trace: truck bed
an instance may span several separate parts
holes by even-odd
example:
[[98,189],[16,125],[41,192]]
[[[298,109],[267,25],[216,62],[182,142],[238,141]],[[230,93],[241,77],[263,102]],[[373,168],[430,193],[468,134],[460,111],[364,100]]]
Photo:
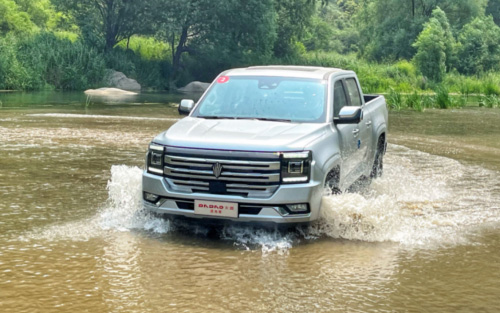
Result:
[[366,95],[365,93],[364,98],[365,103],[371,102],[372,101],[379,97],[381,97],[381,95],[371,94]]

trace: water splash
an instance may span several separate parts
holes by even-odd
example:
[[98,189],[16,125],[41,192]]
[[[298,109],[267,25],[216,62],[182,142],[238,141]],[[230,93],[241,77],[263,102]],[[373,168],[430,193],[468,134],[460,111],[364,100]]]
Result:
[[173,229],[173,225],[169,221],[152,216],[142,208],[142,170],[137,167],[131,167],[123,165],[115,165],[111,167],[111,178],[108,182],[107,186],[108,192],[108,199],[103,208],[98,210],[97,214],[87,220],[73,222],[60,225],[55,225],[39,230],[33,232],[21,237],[22,240],[36,239],[55,240],[66,240],[85,241],[93,238],[105,236],[108,231],[117,231],[122,232],[134,230],[143,230],[161,234],[167,233]]
[[[500,223],[500,196],[494,192],[500,185],[497,173],[480,168],[463,165],[456,161],[397,146],[390,145],[386,159],[386,168],[383,178],[374,180],[369,188],[360,193],[351,193],[324,196],[321,211],[321,219],[307,228],[286,232],[242,226],[225,226],[219,232],[219,238],[247,250],[260,249],[264,253],[285,253],[298,242],[325,237],[372,242],[393,242],[408,247],[417,245],[428,247],[460,244],[468,241],[467,235],[476,228]],[[34,238],[77,240],[87,240],[94,237],[103,236],[108,232],[119,232],[137,230],[160,234],[174,233],[178,230],[185,234],[204,237],[209,235],[210,228],[184,222],[170,221],[156,217],[144,211],[142,201],[141,168],[116,165],[111,167],[111,178],[107,186],[109,197],[107,203],[95,216],[88,220],[53,226],[29,235]]]
[[383,177],[373,181],[369,189],[359,194],[346,194],[323,197],[320,220],[308,229],[310,235],[374,242],[390,241],[406,246],[415,246],[438,247],[467,243],[471,232],[488,224],[497,225],[500,221],[500,211],[492,206],[500,200],[499,196],[492,191],[499,184],[498,173],[475,166],[468,166],[451,159],[440,157],[398,146],[391,145],[386,158],[386,169]]
[[279,254],[286,254],[292,247],[294,243],[298,240],[296,232],[285,232],[277,230],[259,229],[254,227],[234,226],[225,226],[222,230],[221,239],[233,241],[235,246],[241,247],[247,250],[252,250],[256,247],[260,248],[264,255],[275,252]]

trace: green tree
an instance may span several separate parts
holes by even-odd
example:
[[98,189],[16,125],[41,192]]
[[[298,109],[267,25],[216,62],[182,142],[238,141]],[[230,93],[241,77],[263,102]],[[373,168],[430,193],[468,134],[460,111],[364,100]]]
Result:
[[475,18],[471,23],[465,25],[458,38],[457,69],[462,73],[470,75],[492,70],[500,70],[500,47],[497,42],[500,42],[500,28],[494,23],[493,19],[490,15],[489,17]]
[[446,56],[446,61],[445,63],[446,67],[446,71],[450,71],[453,65],[456,61],[455,50],[456,43],[449,23],[446,13],[439,7],[435,8],[432,13],[432,18],[434,18],[438,21],[444,32],[444,37],[443,42],[445,49],[444,51]]
[[12,33],[3,38],[0,37],[0,89],[5,89],[7,90],[24,88],[27,75],[26,71],[22,64],[18,61],[17,56],[17,40]]
[[475,18],[483,14],[486,4],[486,0],[478,0],[474,1],[468,0],[367,0],[365,4],[361,7],[361,11],[358,15],[358,22],[360,26],[362,36],[361,41],[364,45],[362,49],[365,56],[371,59],[393,61],[399,59],[411,59],[416,51],[412,44],[423,29],[425,22],[431,18],[433,12],[438,6],[445,12],[450,22],[452,32],[458,33],[463,26]]
[[438,19],[433,17],[425,24],[424,29],[419,35],[413,46],[418,50],[414,58],[414,59],[417,66],[424,76],[435,82],[441,82],[445,74],[446,64],[446,47],[444,43],[446,38],[445,32],[442,27]]
[[489,0],[486,9],[486,14],[492,16],[495,23],[500,26],[500,0]]
[[16,4],[17,3],[21,11],[26,12],[30,16],[30,20],[41,29],[45,29],[49,20],[55,13],[53,9],[52,4],[50,0],[16,0]]
[[274,5],[277,16],[277,39],[274,46],[274,55],[279,58],[296,54],[296,42],[302,39],[305,34],[306,27],[310,25],[312,16],[315,11],[316,0],[275,0]]
[[17,35],[22,34],[30,33],[34,31],[36,26],[32,22],[28,13],[22,12],[16,2],[12,0],[0,0],[0,35],[4,35],[11,32],[17,34]]
[[328,5],[318,6],[317,11],[313,16],[310,25],[306,28],[307,32],[302,41],[309,52],[313,50],[334,51],[341,54],[347,54],[353,52],[358,52],[360,36],[359,31],[352,18],[358,7],[355,1],[351,0],[343,0],[338,3],[330,2]]
[[102,45],[108,52],[119,42],[130,37],[135,34],[143,34],[148,33],[150,25],[154,23],[151,17],[152,11],[159,8],[151,6],[152,1],[114,0],[52,0],[59,6],[57,7],[71,13],[74,17],[86,40],[96,45]]
[[275,19],[272,0],[250,0],[246,1],[230,0],[160,0],[162,9],[155,20],[159,20],[157,36],[166,40],[170,43],[172,52],[172,77],[174,81],[179,78],[179,74],[183,67],[182,58],[184,54],[195,55],[199,62],[203,62],[205,69],[213,68],[208,72],[212,75],[222,67],[233,66],[234,62],[245,63],[246,59],[258,56],[262,57],[269,56],[275,40]]

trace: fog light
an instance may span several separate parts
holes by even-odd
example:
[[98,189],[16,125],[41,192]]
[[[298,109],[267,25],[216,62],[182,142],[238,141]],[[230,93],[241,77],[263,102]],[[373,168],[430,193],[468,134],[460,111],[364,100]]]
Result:
[[157,201],[159,198],[159,196],[151,193],[145,192],[144,193],[144,198],[146,201],[153,202],[153,203]]
[[291,204],[285,206],[293,213],[304,213],[308,211],[308,205],[306,204]]

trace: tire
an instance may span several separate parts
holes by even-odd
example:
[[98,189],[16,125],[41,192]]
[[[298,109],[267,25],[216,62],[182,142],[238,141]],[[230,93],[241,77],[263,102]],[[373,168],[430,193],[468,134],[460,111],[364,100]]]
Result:
[[375,156],[374,165],[373,163],[372,170],[370,176],[370,178],[377,178],[382,176],[383,174],[383,161],[384,149],[385,143],[383,138],[380,138],[377,146],[377,150]]
[[334,194],[340,194],[341,192],[342,191],[338,188],[339,178],[339,169],[335,169],[335,170],[330,171],[327,175],[325,179],[325,188],[329,190]]

